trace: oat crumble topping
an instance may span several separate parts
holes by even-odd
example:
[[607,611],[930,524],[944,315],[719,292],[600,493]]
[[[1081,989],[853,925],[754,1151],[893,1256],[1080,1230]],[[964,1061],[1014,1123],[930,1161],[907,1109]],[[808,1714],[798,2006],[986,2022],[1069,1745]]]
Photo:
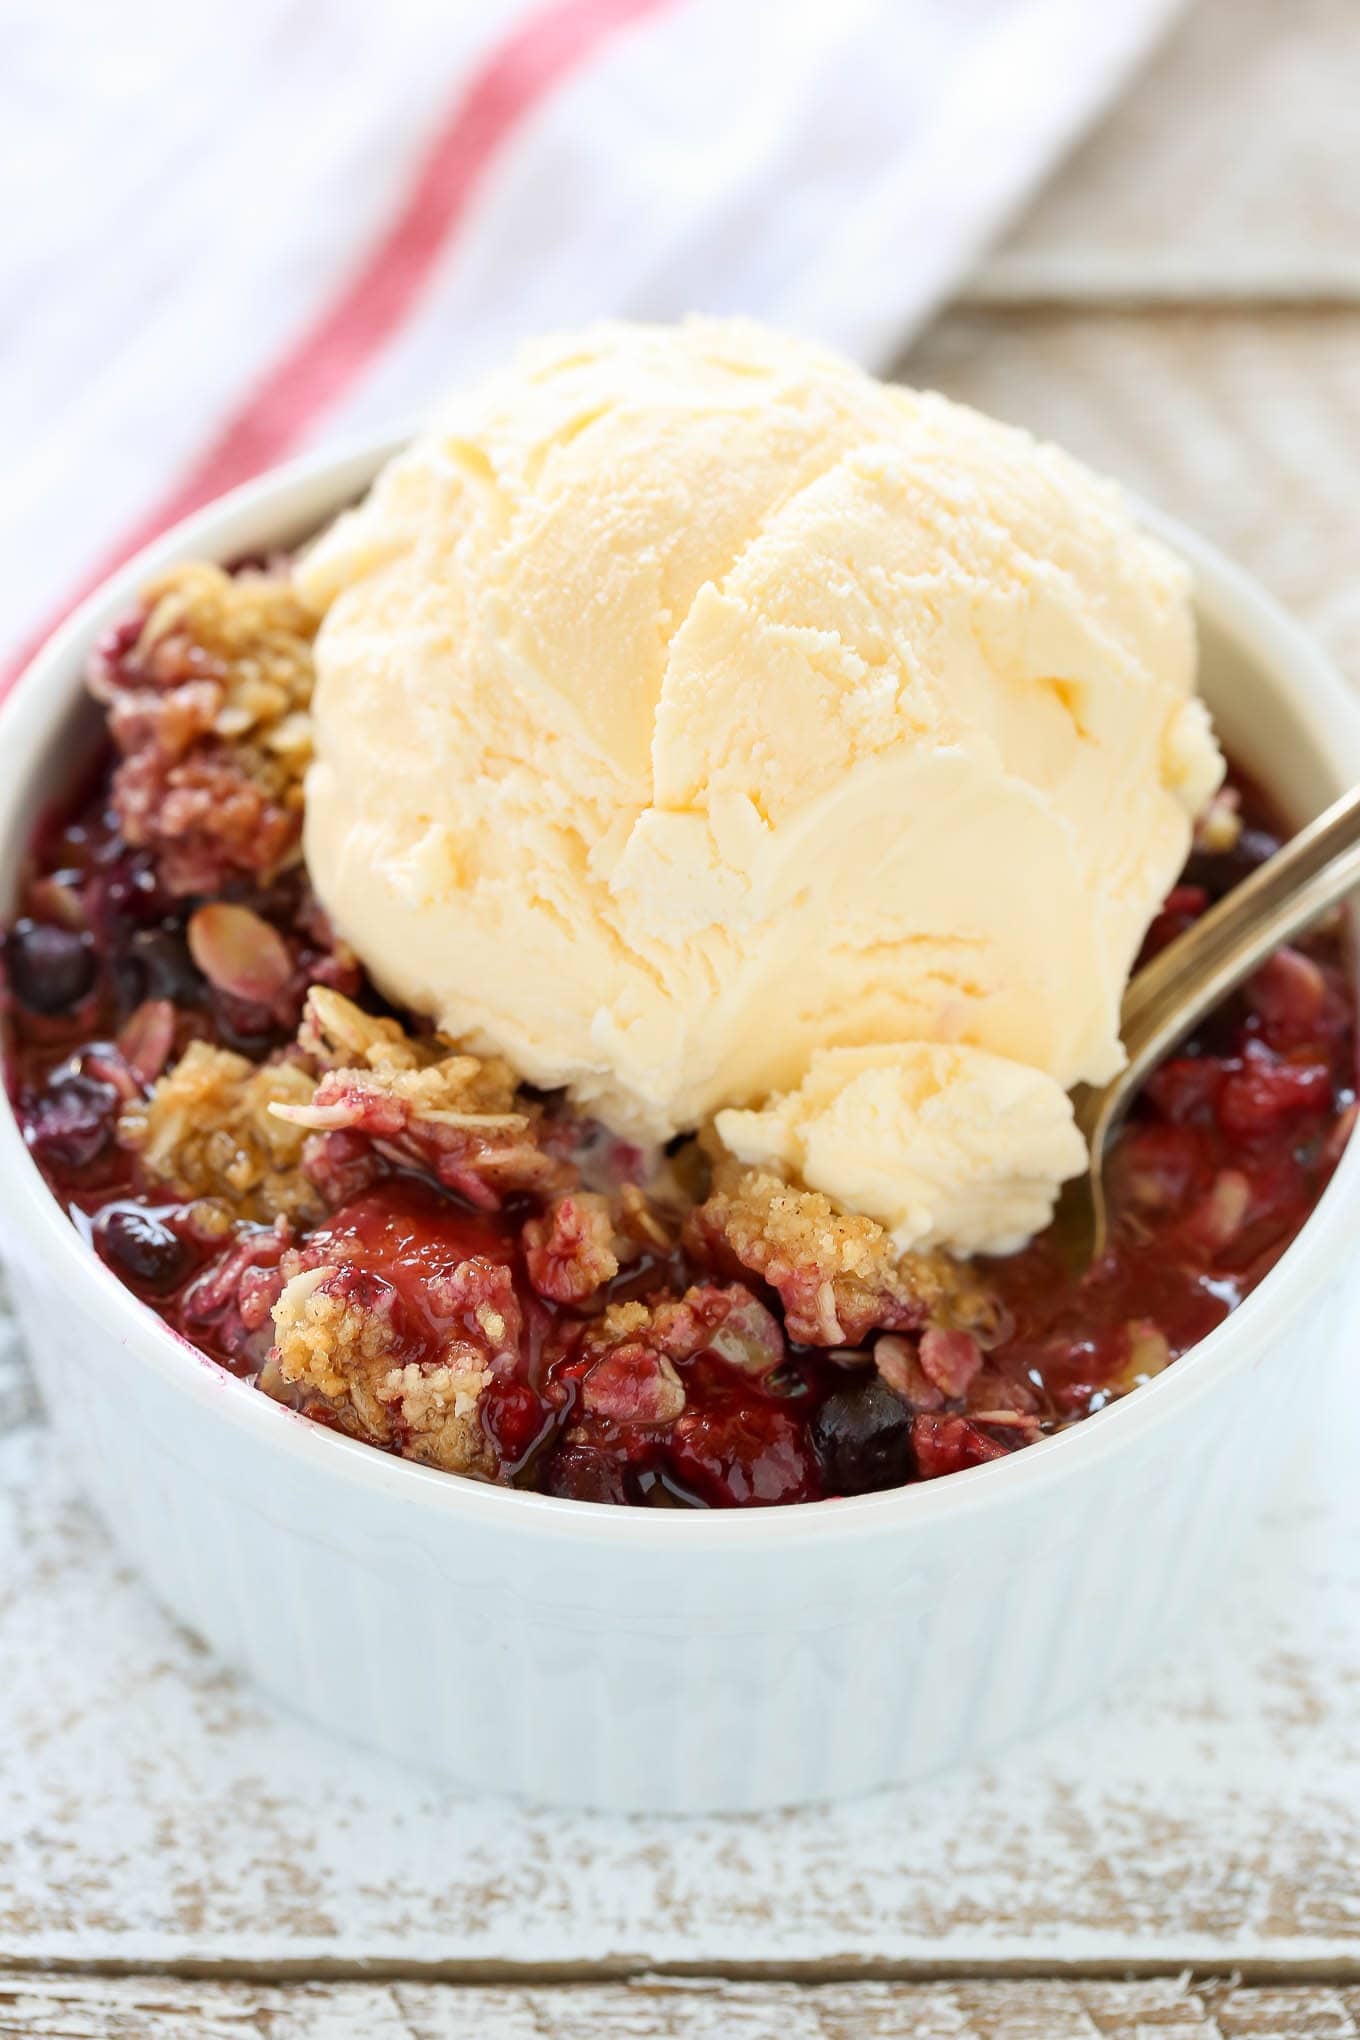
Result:
[[235,873],[266,878],[299,854],[304,777],[312,752],[310,705],[314,679],[312,643],[320,619],[302,600],[286,567],[228,573],[212,563],[192,562],[168,570],[148,587],[142,614],[101,649],[91,675],[92,692],[109,706],[109,729],[123,759],[114,777],[115,801],[126,841],[156,850],[163,882],[174,893],[209,892]]
[[[360,1136],[375,1143],[384,1154],[431,1170],[438,1180],[484,1210],[498,1208],[508,1194],[549,1189],[570,1179],[570,1169],[540,1145],[542,1111],[517,1098],[513,1077],[505,1063],[461,1053],[439,1037],[413,1039],[393,1020],[370,1016],[337,993],[316,987],[309,993],[298,1045],[324,1065],[320,1080],[309,1101],[281,1103],[277,1111],[295,1126],[325,1138]],[[309,1147],[308,1166],[318,1175],[327,1167],[324,1147]]]
[[321,1215],[322,1200],[300,1170],[305,1134],[276,1108],[305,1106],[316,1082],[299,1061],[283,1058],[258,1066],[229,1050],[194,1040],[177,1063],[156,1082],[146,1100],[126,1107],[118,1121],[118,1140],[136,1153],[149,1176],[184,1197],[217,1197],[227,1202],[242,1220],[270,1220],[282,1216],[303,1225]]
[[964,1323],[986,1310],[986,1296],[966,1265],[942,1255],[900,1255],[885,1229],[868,1217],[837,1210],[824,1195],[792,1184],[772,1172],[724,1158],[716,1163],[711,1192],[687,1219],[686,1236],[699,1251],[726,1250],[741,1266],[768,1282],[781,1298],[789,1335],[806,1344],[854,1347],[871,1329],[918,1329],[934,1316]]
[[[495,1461],[476,1415],[479,1397],[490,1376],[483,1353],[469,1343],[452,1339],[436,1364],[408,1359],[412,1343],[398,1296],[390,1286],[358,1267],[323,1265],[294,1272],[287,1280],[273,1310],[275,1341],[273,1356],[285,1382],[306,1387],[350,1412],[361,1432],[376,1443],[399,1447],[408,1456],[459,1474],[490,1477]],[[284,1256],[284,1273],[298,1255]]]

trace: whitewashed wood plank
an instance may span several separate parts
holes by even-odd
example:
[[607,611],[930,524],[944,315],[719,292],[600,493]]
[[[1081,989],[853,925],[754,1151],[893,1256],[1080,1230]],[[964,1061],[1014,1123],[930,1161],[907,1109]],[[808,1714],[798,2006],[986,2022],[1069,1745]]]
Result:
[[951,1774],[911,1792],[761,1821],[584,1818],[469,1800],[321,1737],[243,1688],[157,1612],[72,1496],[49,1433],[36,1427],[0,1443],[0,1751],[0,1960],[464,1963],[1137,1960],[1193,1962],[1360,1960],[1360,1744],[1355,1717],[1360,1681],[1360,1502],[1351,1479],[1360,1406],[1353,1382],[1346,1402],[1328,1400],[1328,1457],[1305,1470],[1302,1497],[1280,1507],[1238,1585],[1182,1664],[1154,1671],[1136,1694],[1020,1750],[996,1768]]
[[0,1435],[30,1419],[36,1412],[36,1399],[26,1358],[9,1307],[2,1273],[0,1273]]
[[957,313],[939,323],[902,364],[902,373],[1054,439],[1204,532],[1252,572],[1321,637],[1345,673],[1360,686],[1360,507],[1355,484],[1360,443],[1360,314],[1339,311],[1312,315],[1286,310],[1254,315],[1200,311],[1177,314]]
[[1138,298],[1360,297],[1360,127],[1355,118],[1354,85],[1360,62],[1360,11],[1351,0],[1195,0],[1120,104],[1064,163],[1018,225],[981,266],[965,294],[975,300]]
[[1153,2040],[1357,2040],[1360,1994],[1324,1984],[1265,1989],[1177,1979],[1107,1982],[1038,1979],[968,1982],[805,1985],[647,1979],[613,1985],[472,1988],[422,1983],[258,1985],[128,1978],[111,1981],[37,1977],[0,1983],[0,2040],[261,2040],[545,2040],[770,2040],[902,2040]]

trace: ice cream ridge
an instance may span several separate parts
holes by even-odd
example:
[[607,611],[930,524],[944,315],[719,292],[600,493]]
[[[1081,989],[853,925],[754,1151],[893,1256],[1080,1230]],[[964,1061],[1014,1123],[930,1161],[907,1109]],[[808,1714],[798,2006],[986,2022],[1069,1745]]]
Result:
[[696,320],[670,329],[613,324],[531,347],[481,388],[460,394],[301,562],[302,592],[327,611],[317,644],[316,758],[307,786],[306,858],[323,903],[387,994],[641,1141],[714,1123],[721,1142],[886,1223],[901,1245],[1009,1252],[1047,1222],[1059,1184],[1085,1162],[1066,1093],[1118,1070],[1120,999],[1144,932],[1188,852],[1192,819],[1218,783],[1223,765],[1198,697],[1187,570],[1136,524],[1117,491],[1053,448],[935,395],[882,384],[832,354],[742,322]]

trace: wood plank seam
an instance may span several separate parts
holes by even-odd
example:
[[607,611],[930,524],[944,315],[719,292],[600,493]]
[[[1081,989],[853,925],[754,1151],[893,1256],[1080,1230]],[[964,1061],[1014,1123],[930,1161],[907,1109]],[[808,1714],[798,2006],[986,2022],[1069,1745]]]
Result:
[[354,1958],[300,1959],[181,1958],[155,1963],[129,1958],[51,1958],[10,1955],[0,1961],[0,1995],[36,1980],[91,1984],[136,1982],[328,1989],[360,1984],[417,1985],[465,1991],[623,1989],[643,1985],[812,1991],[861,1988],[912,1990],[954,1986],[1180,1984],[1203,1990],[1227,1986],[1258,1992],[1307,1989],[1360,1993],[1360,1957],[1305,1961],[1244,1959],[1233,1964],[1166,1962],[1152,1957],[1104,1962],[1060,1959],[1002,1962],[963,1958],[939,1961],[716,1961],[600,1960],[571,1963]]
[[35,1979],[11,1988],[0,1981],[0,2040],[187,2040],[226,2040],[245,2033],[262,2040],[539,2040],[766,2040],[888,2040],[909,2033],[917,2040],[1145,2040],[1155,2034],[1171,2040],[1354,2040],[1360,2033],[1360,1993],[1321,1989],[1258,1990],[1225,1977],[1201,1984],[1183,1976],[1159,1983],[1085,1984],[1062,1981],[1021,1995],[1008,1986],[990,1984],[831,1987],[813,1992],[778,1986],[687,1986],[656,1979],[581,1990],[495,1989],[490,1991],[368,1983],[321,1990],[309,1986],[168,1984],[138,1976],[119,1983]]

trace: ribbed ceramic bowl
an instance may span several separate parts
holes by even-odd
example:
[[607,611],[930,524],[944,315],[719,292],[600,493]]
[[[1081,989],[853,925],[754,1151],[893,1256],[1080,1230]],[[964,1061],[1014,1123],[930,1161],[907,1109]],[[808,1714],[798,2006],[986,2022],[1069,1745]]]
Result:
[[[1153,1383],[1071,1431],[1004,1460],[907,1490],[810,1506],[700,1514],[601,1507],[481,1486],[394,1459],[295,1417],[182,1344],[93,1257],[49,1195],[8,1113],[0,1110],[0,1220],[22,1323],[64,1448],[117,1539],[164,1602],[231,1663],[321,1726],[482,1789],[614,1809],[750,1809],[864,1791],[981,1753],[1088,1700],[1148,1661],[1215,1583],[1265,1496],[1300,1378],[1334,1339],[1360,1214],[1360,1141],[1352,1145],[1314,1216],[1269,1278],[1217,1332]],[[12,875],[37,813],[64,788],[92,728],[80,676],[89,645],[156,566],[197,553],[225,558],[295,542],[362,490],[388,447],[271,474],[189,521],[114,578],[45,648],[0,714],[0,868]],[[1260,592],[1200,541],[1153,518],[1196,570],[1205,689],[1227,746],[1302,820],[1360,776],[1360,714],[1319,654]]]

